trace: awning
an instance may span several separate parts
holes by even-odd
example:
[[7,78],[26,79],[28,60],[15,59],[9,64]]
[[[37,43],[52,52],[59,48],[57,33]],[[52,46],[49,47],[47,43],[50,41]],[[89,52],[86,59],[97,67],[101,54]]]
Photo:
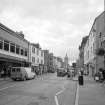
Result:
[[24,62],[29,63],[24,59],[23,59],[11,56],[3,54],[0,54],[0,61],[12,62],[17,63],[15,62],[21,63],[19,62]]

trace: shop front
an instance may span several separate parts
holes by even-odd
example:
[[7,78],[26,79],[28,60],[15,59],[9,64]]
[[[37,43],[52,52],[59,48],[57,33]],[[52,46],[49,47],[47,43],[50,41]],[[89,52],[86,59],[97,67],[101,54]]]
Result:
[[24,67],[28,67],[30,64],[30,63],[23,59],[18,58],[14,57],[8,55],[0,54],[0,75],[2,72],[8,76],[10,75],[11,68],[14,67],[20,67],[20,66]]

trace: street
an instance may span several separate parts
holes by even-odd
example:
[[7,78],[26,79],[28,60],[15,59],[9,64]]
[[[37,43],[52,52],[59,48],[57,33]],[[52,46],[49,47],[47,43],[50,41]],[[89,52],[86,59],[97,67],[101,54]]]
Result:
[[65,77],[58,77],[57,78],[56,73],[52,73],[54,74],[47,74],[36,78],[32,80],[22,81],[14,81],[10,80],[6,81],[1,81],[0,84],[0,105],[74,105],[75,101],[76,87],[76,82],[71,80],[69,80]]

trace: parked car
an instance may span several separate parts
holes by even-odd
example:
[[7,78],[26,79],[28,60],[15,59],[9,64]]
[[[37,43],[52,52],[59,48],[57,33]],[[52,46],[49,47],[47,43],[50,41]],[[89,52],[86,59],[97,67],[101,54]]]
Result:
[[14,80],[21,80],[34,79],[36,75],[34,72],[33,73],[31,67],[12,67],[11,72],[11,79]]
[[67,73],[64,68],[60,68],[58,69],[57,70],[57,76],[59,76],[64,77]]

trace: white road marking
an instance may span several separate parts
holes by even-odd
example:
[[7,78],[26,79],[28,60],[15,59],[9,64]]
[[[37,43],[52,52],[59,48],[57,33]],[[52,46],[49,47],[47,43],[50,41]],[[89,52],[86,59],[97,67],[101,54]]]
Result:
[[65,88],[63,86],[63,89],[61,91],[57,92],[54,98],[55,98],[55,101],[56,105],[60,105],[59,104],[57,96],[63,92],[64,92]]
[[15,85],[17,84],[11,86],[5,87],[0,89],[0,91],[13,87],[17,86]]
[[79,86],[77,82],[77,87],[76,94],[75,105],[78,105],[79,103]]
[[55,101],[56,105],[59,105],[57,96],[55,94]]
[[63,86],[63,89],[60,91],[56,93],[56,96],[62,93],[65,89]]

